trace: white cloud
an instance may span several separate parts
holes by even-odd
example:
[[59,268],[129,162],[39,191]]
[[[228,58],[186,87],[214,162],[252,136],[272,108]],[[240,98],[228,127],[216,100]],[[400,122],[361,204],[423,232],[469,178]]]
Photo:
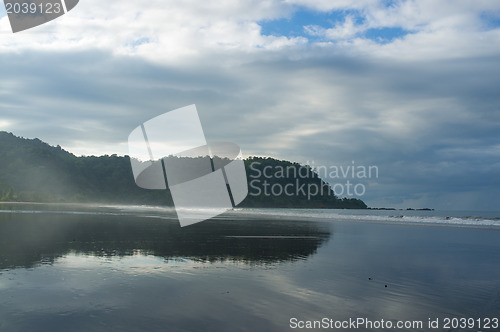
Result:
[[381,0],[359,0],[355,1],[349,0],[285,0],[284,2],[291,5],[298,5],[307,8],[322,11],[344,10],[351,9],[357,9],[370,8],[379,4]]
[[[286,1],[270,0],[210,1],[201,3],[194,1],[171,1],[153,0],[148,2],[148,6],[136,2],[85,0],[66,15],[46,25],[13,35],[7,33],[9,29],[7,17],[0,18],[0,29],[4,33],[0,42],[0,52],[15,52],[28,49],[50,51],[80,51],[92,49],[110,51],[118,55],[133,55],[165,63],[197,61],[211,54],[229,54],[233,58],[250,53],[285,52],[292,57],[303,53],[307,35],[320,36],[335,43],[318,42],[331,51],[412,60],[424,57],[438,58],[475,56],[478,52],[497,53],[500,47],[500,30],[487,28],[482,15],[500,15],[500,3],[489,1],[399,1],[388,7],[382,1],[312,1],[292,0]],[[304,37],[268,36],[262,34],[259,22],[286,17],[303,8],[326,12],[335,11],[345,11],[346,15],[343,21],[335,23],[330,26],[306,25]],[[364,37],[363,33],[370,29],[388,28],[402,28],[412,33],[387,44],[380,44]],[[310,45],[316,43],[311,39]]]
[[322,36],[330,40],[343,40],[352,38],[356,36],[361,32],[365,32],[366,28],[367,27],[361,24],[356,24],[354,19],[351,15],[347,15],[344,20],[341,24],[337,24],[332,28],[327,29],[316,25],[310,25],[304,27],[306,32],[311,35],[316,36]]
[[[69,51],[94,49],[110,50],[116,54],[130,54],[160,60],[181,60],[187,56],[199,56],[205,52],[235,50],[246,52],[256,49],[274,49],[304,42],[299,38],[274,37],[261,35],[259,26],[255,22],[259,20],[278,17],[288,10],[275,1],[222,1],[218,2],[174,1],[149,1],[147,5],[135,2],[86,0],[81,2],[75,9],[64,16],[43,26],[13,35],[8,35],[0,43],[0,50],[4,52],[27,49],[39,49],[55,51]],[[3,17],[2,26],[4,32],[8,32],[7,18]]]

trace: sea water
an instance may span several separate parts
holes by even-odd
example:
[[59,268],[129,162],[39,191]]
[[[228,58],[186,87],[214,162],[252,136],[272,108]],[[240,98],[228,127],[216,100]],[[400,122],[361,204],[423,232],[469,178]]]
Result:
[[[312,330],[346,330],[344,323],[356,321],[371,325],[356,326],[361,330],[483,330],[487,322],[492,327],[500,312],[500,229],[497,212],[479,212],[270,209],[237,209],[210,220],[184,228],[180,227],[171,208],[139,206],[16,204],[0,204],[0,331],[278,331],[297,330],[310,326]],[[400,323],[413,325],[405,329],[388,328],[388,321],[393,327]],[[461,322],[468,325],[453,327]],[[429,327],[437,322],[436,329]]]

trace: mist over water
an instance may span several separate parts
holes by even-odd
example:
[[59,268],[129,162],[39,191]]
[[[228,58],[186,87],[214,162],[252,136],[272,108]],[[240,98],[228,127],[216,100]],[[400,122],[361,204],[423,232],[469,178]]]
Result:
[[[448,317],[494,317],[500,310],[500,229],[495,226],[434,223],[444,227],[433,227],[428,218],[448,219],[439,212],[306,210],[268,209],[236,210],[209,221],[181,229],[171,208],[74,205],[0,204],[0,330],[138,331],[222,331],[281,331],[290,329],[290,319],[313,320],[325,317],[340,320],[361,317],[377,320],[423,320]],[[425,222],[408,222],[405,218],[423,218]],[[398,213],[405,214],[403,218],[389,216]],[[472,219],[463,214],[460,220]]]

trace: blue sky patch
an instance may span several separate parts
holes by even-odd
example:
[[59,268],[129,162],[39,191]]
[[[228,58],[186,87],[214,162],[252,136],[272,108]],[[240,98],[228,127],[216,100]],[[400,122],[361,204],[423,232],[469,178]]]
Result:
[[355,11],[339,11],[325,12],[306,10],[301,10],[294,13],[294,15],[290,18],[285,18],[274,20],[266,20],[258,22],[262,26],[262,35],[268,35],[292,37],[306,36],[311,40],[311,36],[306,34],[304,30],[304,26],[312,25],[316,25],[327,29],[332,27],[339,23],[344,22],[346,16],[350,15],[356,19],[356,23],[361,24],[364,19]]
[[493,13],[485,12],[480,15],[480,17],[486,30],[493,29],[500,27],[500,13]]
[[141,37],[143,38],[140,38],[132,42],[131,46],[134,47],[135,47],[145,44],[150,43],[150,39],[145,37]]
[[[284,18],[276,20],[268,20],[259,22],[262,28],[262,35],[268,35],[294,37],[302,36],[307,38],[312,41],[324,39],[322,36],[312,36],[304,31],[305,26],[313,25],[326,29],[342,24],[347,16],[354,18],[355,23],[360,25],[364,23],[364,18],[358,11],[342,11],[324,12],[305,10],[299,10],[290,18]],[[382,44],[389,43],[395,39],[403,37],[411,32],[398,27],[389,27],[385,28],[377,28],[369,29],[359,35],[361,36]]]

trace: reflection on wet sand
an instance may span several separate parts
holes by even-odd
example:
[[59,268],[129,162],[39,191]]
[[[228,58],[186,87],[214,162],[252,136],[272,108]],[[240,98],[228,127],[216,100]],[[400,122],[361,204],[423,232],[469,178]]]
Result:
[[265,264],[304,259],[313,254],[331,235],[328,227],[320,223],[295,221],[263,220],[212,220],[186,228],[180,228],[176,220],[165,220],[125,215],[89,215],[50,213],[0,213],[0,269],[20,267],[32,267],[42,263],[53,263],[55,259],[70,253],[98,256],[126,256],[140,253],[169,259],[179,257],[201,261],[239,261],[251,264]]

